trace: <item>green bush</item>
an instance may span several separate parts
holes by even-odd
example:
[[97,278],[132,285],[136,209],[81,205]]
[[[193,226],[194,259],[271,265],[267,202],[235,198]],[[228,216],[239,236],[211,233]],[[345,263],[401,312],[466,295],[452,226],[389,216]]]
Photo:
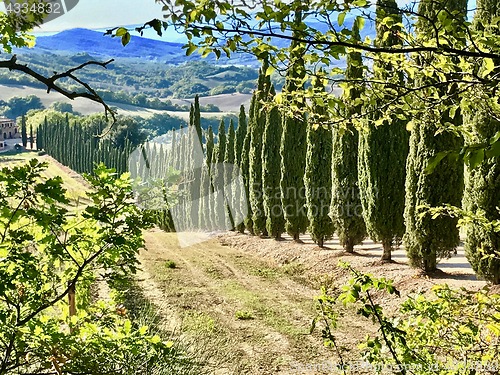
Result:
[[[356,306],[358,315],[372,320],[378,329],[378,334],[368,338],[360,344],[362,358],[374,373],[383,373],[426,375],[430,374],[463,375],[498,374],[500,367],[500,294],[490,294],[487,288],[478,291],[454,290],[445,285],[433,286],[430,296],[422,295],[409,296],[401,306],[397,317],[386,316],[381,305],[375,303],[375,294],[379,297],[381,293],[400,295],[391,281],[358,272],[345,265],[355,276],[343,289],[343,293],[334,297],[323,288],[322,296],[317,297],[318,315],[313,322],[313,330],[318,322],[323,322],[323,338],[326,345],[337,349],[339,345],[333,331],[337,323],[339,303]],[[346,369],[350,365],[342,358],[342,353],[338,350],[341,365]]]

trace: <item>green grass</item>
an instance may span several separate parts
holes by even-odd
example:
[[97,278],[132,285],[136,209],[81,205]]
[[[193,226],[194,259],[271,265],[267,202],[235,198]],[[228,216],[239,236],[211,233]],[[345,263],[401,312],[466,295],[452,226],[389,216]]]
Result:
[[191,311],[186,313],[183,319],[182,330],[193,333],[204,334],[209,333],[213,333],[217,331],[217,327],[215,319],[207,313],[199,311]]
[[60,176],[63,181],[63,186],[66,190],[66,197],[71,201],[67,208],[71,210],[84,208],[89,202],[85,192],[87,188],[79,178],[73,178],[67,171],[62,169],[58,164],[51,162],[50,158],[38,155],[38,153],[29,151],[15,154],[0,154],[0,167],[7,166],[12,166],[18,164],[25,163],[34,158],[48,162],[47,169],[42,174],[43,177],[48,179]]
[[175,261],[171,260],[166,260],[164,264],[166,268],[172,269],[176,269],[177,267],[177,265]]
[[[256,317],[268,326],[281,333],[289,336],[296,337],[305,333],[301,329],[296,326],[295,322],[291,321],[286,318],[293,315],[293,310],[299,306],[294,305],[293,307],[288,305],[279,303],[279,299],[275,299],[270,295],[268,299],[264,294],[258,294],[247,289],[242,285],[236,281],[228,281],[224,287],[224,291],[225,295],[238,301],[241,305],[241,311],[253,311]],[[301,306],[305,309],[309,309],[307,306]],[[313,313],[311,309],[311,314]]]
[[251,312],[244,310],[239,310],[241,311],[236,311],[235,314],[236,319],[241,320],[251,320],[255,319]]

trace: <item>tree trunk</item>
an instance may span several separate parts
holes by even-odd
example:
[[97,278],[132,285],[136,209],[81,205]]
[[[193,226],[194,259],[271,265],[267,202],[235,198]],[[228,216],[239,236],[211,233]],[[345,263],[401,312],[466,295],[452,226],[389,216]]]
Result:
[[436,271],[437,269],[436,259],[428,256],[423,258],[423,264],[425,273],[431,273]]
[[320,237],[322,238],[319,238],[317,243],[320,248],[323,248],[324,246],[324,238]]
[[384,240],[382,241],[383,247],[383,252],[381,260],[384,261],[391,261],[392,259],[392,240]]
[[345,243],[344,248],[347,253],[354,253],[354,243],[352,239],[348,239]]
[[300,235],[299,233],[295,233],[293,236],[293,240],[296,242],[300,241]]

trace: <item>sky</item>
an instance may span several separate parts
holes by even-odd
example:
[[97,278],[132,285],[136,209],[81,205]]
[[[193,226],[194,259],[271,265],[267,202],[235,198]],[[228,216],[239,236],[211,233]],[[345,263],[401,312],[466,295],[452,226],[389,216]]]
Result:
[[[117,1],[105,0],[79,0],[78,5],[66,14],[54,20],[43,25],[41,28],[34,30],[35,34],[42,33],[52,33],[74,28],[84,28],[100,30],[120,26],[140,25],[152,19],[162,17],[162,5],[155,2],[155,0],[121,0]],[[398,0],[398,4],[402,6],[416,0]],[[469,9],[475,6],[475,0],[469,0]],[[150,32],[144,36],[156,38],[154,32]],[[4,3],[0,0],[0,11],[4,11]],[[176,35],[169,35],[170,37],[175,39]]]
[[[157,3],[153,0],[122,0],[118,1],[102,0],[80,0],[76,7],[64,15],[43,25],[37,32],[56,32],[68,29],[78,28],[101,29],[129,25],[142,24],[154,18],[161,18],[162,14],[161,10],[162,5]],[[1,1],[0,6],[1,11],[5,11],[5,4]]]

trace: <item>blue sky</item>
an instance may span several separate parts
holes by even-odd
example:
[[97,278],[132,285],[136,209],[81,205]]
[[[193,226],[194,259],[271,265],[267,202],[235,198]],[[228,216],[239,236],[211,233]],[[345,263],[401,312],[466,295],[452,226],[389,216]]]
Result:
[[[162,5],[156,4],[154,0],[122,0],[118,1],[102,0],[80,0],[77,6],[65,15],[43,25],[41,29],[36,31],[51,32],[56,32],[68,29],[81,27],[95,29],[99,29],[125,25],[141,24],[155,18],[161,17],[162,13],[161,11]],[[3,2],[0,5],[0,10],[5,10]]]
[[[135,25],[142,24],[154,18],[161,18],[162,14],[161,9],[163,5],[155,3],[155,0],[121,0],[116,2],[108,0],[80,0],[77,6],[67,14],[56,19],[44,25],[39,29],[35,30],[35,32],[53,33],[68,29],[76,28],[103,29],[119,26]],[[165,39],[172,41],[183,37],[169,32]],[[398,0],[399,6],[407,4],[416,0]],[[469,9],[475,8],[475,0],[469,1]],[[154,37],[154,32],[144,35],[148,37]],[[0,1],[0,10],[4,10],[4,4]]]

